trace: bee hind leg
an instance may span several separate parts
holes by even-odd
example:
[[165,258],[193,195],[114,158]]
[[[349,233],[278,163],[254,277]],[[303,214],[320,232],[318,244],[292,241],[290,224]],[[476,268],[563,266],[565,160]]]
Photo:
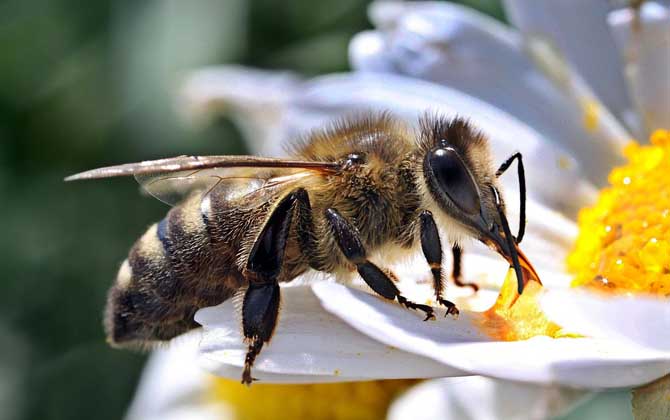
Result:
[[433,286],[437,302],[441,305],[445,306],[447,310],[445,314],[457,315],[460,312],[454,303],[442,297],[444,285],[442,265],[442,248],[438,230],[431,212],[427,210],[421,212],[420,216],[420,238],[423,253],[430,267],[433,278]]
[[280,289],[278,284],[254,284],[249,286],[245,294],[243,302],[243,311],[242,315],[244,336],[248,343],[248,350],[246,355],[242,377],[242,383],[249,385],[256,379],[251,377],[251,369],[257,357],[265,343],[269,342],[275,329],[279,310],[280,296]]
[[284,253],[290,229],[295,199],[295,194],[289,194],[280,201],[273,211],[253,246],[247,261],[247,275],[249,279],[249,285],[244,296],[242,310],[243,331],[248,347],[242,375],[242,383],[250,385],[254,379],[251,375],[251,369],[257,356],[265,344],[269,342],[276,327],[280,304],[280,291],[278,280],[284,257]]
[[409,309],[420,310],[426,314],[425,320],[435,319],[433,307],[427,305],[419,304],[410,301],[400,294],[399,290],[387,274],[373,263],[367,260],[366,251],[360,239],[359,231],[351,224],[335,209],[330,208],[325,211],[325,215],[332,229],[339,247],[343,254],[351,263],[355,264],[358,272],[369,287],[378,294],[389,300],[396,300],[402,305]]

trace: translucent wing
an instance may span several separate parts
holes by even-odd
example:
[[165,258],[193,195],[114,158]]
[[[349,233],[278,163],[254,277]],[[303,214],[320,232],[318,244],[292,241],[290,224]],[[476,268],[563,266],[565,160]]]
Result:
[[167,204],[174,205],[180,202],[195,191],[200,191],[205,194],[214,190],[220,193],[224,191],[229,200],[235,200],[250,194],[268,194],[280,187],[283,187],[302,178],[315,175],[314,170],[284,169],[277,171],[260,170],[251,168],[213,168],[201,170],[165,173],[148,175],[134,175],[145,191]]
[[332,172],[341,167],[339,163],[329,162],[303,161],[285,159],[256,157],[252,156],[180,156],[180,157],[126,164],[95,169],[65,178],[66,181],[106,178],[133,175],[147,192],[167,204],[174,205],[194,191],[204,191],[226,187],[236,194],[246,194],[265,189],[270,190],[304,177],[326,172]]

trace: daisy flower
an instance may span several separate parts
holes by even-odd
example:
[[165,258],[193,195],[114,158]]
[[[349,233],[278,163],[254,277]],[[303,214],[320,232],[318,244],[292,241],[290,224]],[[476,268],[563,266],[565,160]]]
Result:
[[[286,142],[343,115],[381,109],[410,122],[427,111],[467,117],[489,137],[494,157],[500,162],[518,150],[524,155],[528,186],[527,231],[523,246],[546,287],[533,286],[519,297],[506,263],[474,242],[464,250],[464,277],[482,287],[475,295],[469,288],[447,287],[447,297],[459,305],[461,316],[423,323],[421,316],[369,294],[361,286],[300,279],[284,289],[283,312],[273,340],[256,361],[254,374],[263,382],[303,383],[367,381],[381,379],[453,377],[419,386],[481,391],[489,385],[534,398],[523,401],[543,401],[540,395],[560,395],[555,406],[545,401],[534,416],[527,404],[521,418],[543,418],[566,408],[584,395],[564,388],[597,389],[638,387],[670,373],[670,311],[667,300],[670,293],[670,191],[666,174],[670,166],[670,122],[670,6],[661,2],[645,2],[616,9],[606,0],[589,1],[507,0],[505,5],[514,29],[460,5],[434,2],[374,2],[369,15],[376,29],[356,35],[349,48],[353,71],[305,80],[296,75],[230,66],[201,69],[186,82],[182,104],[188,115],[196,118],[225,112],[239,121],[256,152],[277,156]],[[246,348],[240,336],[238,319],[232,301],[200,311],[195,318],[205,329],[190,345],[189,361],[196,358],[207,370],[221,377],[239,378]],[[401,280],[398,286],[411,300],[430,302],[429,272],[408,260],[395,268]],[[518,200],[515,178],[503,177],[507,202]],[[235,393],[226,381],[219,380],[218,402]],[[399,394],[393,383],[390,390],[378,390],[389,402]],[[408,403],[390,413],[403,413],[417,399],[400,398]],[[497,382],[478,377],[468,383],[467,374],[514,382]],[[632,142],[633,138],[652,140],[647,144]],[[509,205],[510,221],[519,217]]]

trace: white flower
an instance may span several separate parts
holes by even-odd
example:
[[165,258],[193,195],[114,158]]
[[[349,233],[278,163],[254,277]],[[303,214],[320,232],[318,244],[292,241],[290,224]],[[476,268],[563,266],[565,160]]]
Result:
[[[539,386],[507,381],[499,381],[478,376],[469,376],[438,379],[423,382],[409,389],[392,403],[387,416],[391,420],[408,418],[461,420],[534,419],[544,419],[567,412],[589,399],[591,395],[578,390],[572,390],[556,386]],[[188,420],[192,419],[213,420],[232,420],[245,418],[239,410],[240,401],[235,396],[219,399],[211,389],[216,386],[215,379],[202,370],[193,368],[198,364],[201,335],[198,331],[181,337],[168,347],[155,351],[146,367],[133,401],[126,415],[126,420]],[[302,418],[331,418],[332,412],[325,411],[313,416],[302,414]],[[371,396],[350,395],[347,401],[351,403],[356,400],[369,400]],[[249,393],[248,389],[238,384],[236,379],[225,385],[228,389],[236,385],[242,388],[241,393]],[[288,392],[299,394],[305,390],[296,389]],[[302,411],[288,408],[282,414],[290,410],[296,414]],[[266,414],[258,418],[271,418],[272,412]],[[313,403],[307,399],[302,401],[305,406]],[[411,357],[403,362],[408,365],[413,362]],[[256,402],[262,407],[267,401]],[[598,406],[596,401],[590,406]]]
[[[437,322],[421,322],[421,316],[357,289],[327,281],[283,289],[284,302],[276,335],[256,361],[253,375],[267,382],[314,382],[417,377],[425,378],[478,375],[539,385],[542,392],[560,386],[595,389],[635,387],[670,373],[670,312],[667,300],[636,297],[605,299],[567,289],[572,276],[565,272],[564,262],[578,232],[575,219],[578,210],[592,203],[612,166],[623,162],[622,146],[635,135],[642,138],[658,127],[670,127],[670,9],[662,3],[644,2],[637,16],[631,9],[610,11],[606,0],[589,1],[507,0],[505,4],[517,31],[471,10],[448,3],[418,2],[373,2],[369,12],[376,29],[358,35],[349,46],[354,72],[301,80],[296,76],[228,66],[203,69],[189,79],[185,89],[185,105],[192,115],[230,111],[251,136],[255,150],[269,155],[281,153],[281,144],[334,118],[365,110],[387,110],[410,122],[429,109],[447,115],[465,115],[489,136],[495,157],[501,162],[516,150],[523,152],[528,178],[528,227],[523,246],[549,291],[542,300],[546,313],[563,327],[585,337],[555,338],[540,336],[520,341],[500,341],[485,333],[486,315],[480,311],[493,304],[508,264],[481,246],[465,250],[465,277],[485,287],[474,297],[451,286],[446,292],[462,309],[459,319],[438,318]],[[239,334],[239,321],[232,301],[199,311],[195,319],[204,326],[199,359],[208,370],[222,376],[238,378],[246,349]],[[425,273],[409,263],[402,266],[400,289],[413,300],[426,300],[430,294]],[[506,200],[515,202],[516,180],[511,175],[504,178]],[[515,220],[514,206],[510,206],[510,220]]]

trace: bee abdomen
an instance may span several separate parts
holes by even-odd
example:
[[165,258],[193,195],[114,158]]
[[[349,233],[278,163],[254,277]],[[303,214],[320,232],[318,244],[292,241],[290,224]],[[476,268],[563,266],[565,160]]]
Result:
[[193,320],[194,313],[201,307],[215,305],[224,301],[234,293],[243,281],[241,274],[229,261],[232,257],[213,251],[199,205],[200,197],[193,197],[180,205],[172,209],[160,223],[152,225],[131,249],[128,259],[121,265],[115,285],[110,289],[105,317],[105,326],[109,341],[115,345],[136,345],[145,346],[152,341],[165,341],[198,326]]

